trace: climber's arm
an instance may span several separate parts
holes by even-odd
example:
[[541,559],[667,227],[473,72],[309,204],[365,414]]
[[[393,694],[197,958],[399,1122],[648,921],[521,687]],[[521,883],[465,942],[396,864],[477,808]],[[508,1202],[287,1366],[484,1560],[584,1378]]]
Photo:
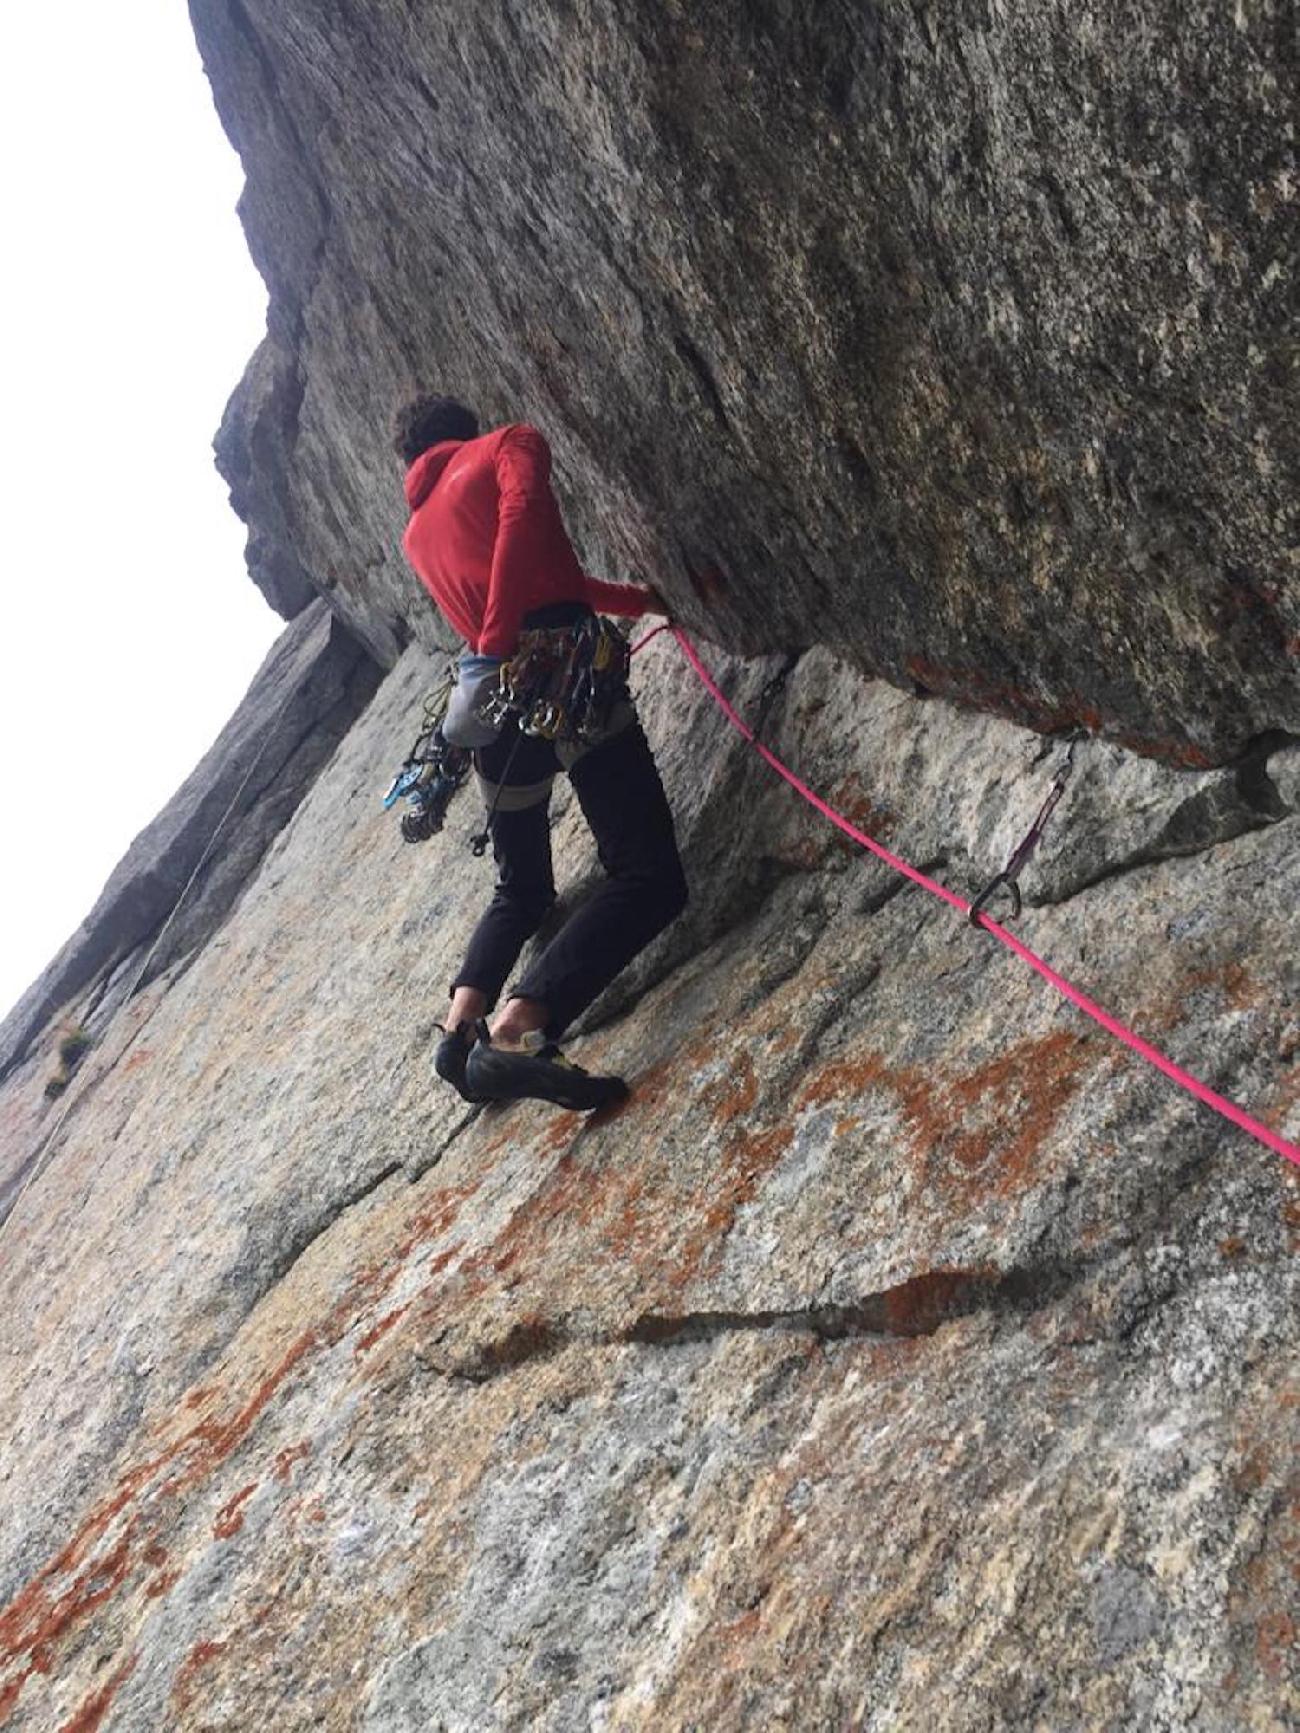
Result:
[[508,657],[516,649],[521,623],[533,591],[539,544],[543,546],[552,527],[544,519],[559,515],[550,486],[551,457],[546,441],[534,427],[521,425],[506,430],[497,455],[498,525],[481,634],[477,648],[481,654]]
[[657,594],[651,590],[584,577],[584,598],[595,611],[638,619],[648,612],[662,611]]

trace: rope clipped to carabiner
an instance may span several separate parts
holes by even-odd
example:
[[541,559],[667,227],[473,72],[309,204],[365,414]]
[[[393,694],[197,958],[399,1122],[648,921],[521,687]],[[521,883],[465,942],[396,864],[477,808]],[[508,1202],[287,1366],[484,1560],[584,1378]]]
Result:
[[1064,761],[1058,770],[1048,794],[1032,826],[1009,858],[1005,867],[989,882],[970,906],[968,916],[969,923],[979,928],[981,914],[992,897],[1000,890],[1005,890],[1011,899],[1011,907],[1007,919],[1018,919],[1022,908],[1022,897],[1018,881],[1019,875],[1037,848],[1052,815],[1063,796],[1073,771],[1075,753],[1078,746],[1087,736],[1086,730],[1079,729],[1071,736]]

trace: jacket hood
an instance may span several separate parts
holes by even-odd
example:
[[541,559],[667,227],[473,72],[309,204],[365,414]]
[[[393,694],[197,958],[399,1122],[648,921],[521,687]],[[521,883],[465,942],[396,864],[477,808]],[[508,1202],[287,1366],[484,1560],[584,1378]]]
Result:
[[425,450],[408,469],[404,482],[406,498],[410,509],[414,511],[425,501],[433,490],[450,460],[466,441],[443,441]]

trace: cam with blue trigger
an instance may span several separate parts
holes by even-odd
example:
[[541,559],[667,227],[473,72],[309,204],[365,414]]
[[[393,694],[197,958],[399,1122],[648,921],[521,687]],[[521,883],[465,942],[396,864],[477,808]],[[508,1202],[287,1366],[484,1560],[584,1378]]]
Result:
[[386,811],[405,798],[410,808],[401,816],[401,834],[408,844],[427,840],[442,829],[450,801],[465,781],[471,767],[471,753],[447,742],[442,733],[447,693],[446,687],[425,699],[422,728],[382,802]]

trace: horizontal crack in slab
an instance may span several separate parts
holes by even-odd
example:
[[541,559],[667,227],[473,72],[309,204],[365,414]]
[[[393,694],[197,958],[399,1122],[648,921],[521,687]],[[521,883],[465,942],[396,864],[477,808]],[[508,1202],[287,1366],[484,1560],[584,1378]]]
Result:
[[932,1334],[945,1322],[992,1306],[1004,1297],[1012,1277],[992,1268],[933,1270],[855,1302],[751,1311],[705,1311],[676,1315],[647,1312],[619,1338],[626,1342],[662,1346],[743,1331],[776,1330],[811,1334],[827,1341],[859,1336],[913,1337]]
[[781,1331],[832,1341],[858,1337],[913,1338],[934,1334],[944,1323],[982,1311],[1025,1312],[1034,1310],[1059,1296],[1078,1279],[1079,1271],[1061,1262],[1051,1262],[1028,1269],[999,1270],[996,1266],[931,1270],[855,1302],[741,1311],[698,1311],[681,1314],[646,1312],[625,1329],[610,1334],[574,1329],[567,1322],[534,1316],[517,1321],[500,1336],[475,1344],[460,1357],[425,1352],[420,1357],[436,1374],[478,1385],[534,1362],[550,1359],[568,1347],[669,1346],[744,1332]]
[[617,1339],[656,1347],[743,1331],[774,1330],[811,1334],[828,1341],[860,1336],[909,1338],[933,1334],[946,1322],[984,1310],[1028,1312],[1048,1303],[1074,1284],[1081,1272],[1060,1261],[1051,1261],[1026,1269],[999,1270],[995,1265],[926,1271],[856,1302],[756,1311],[703,1311],[677,1315],[646,1313]]

